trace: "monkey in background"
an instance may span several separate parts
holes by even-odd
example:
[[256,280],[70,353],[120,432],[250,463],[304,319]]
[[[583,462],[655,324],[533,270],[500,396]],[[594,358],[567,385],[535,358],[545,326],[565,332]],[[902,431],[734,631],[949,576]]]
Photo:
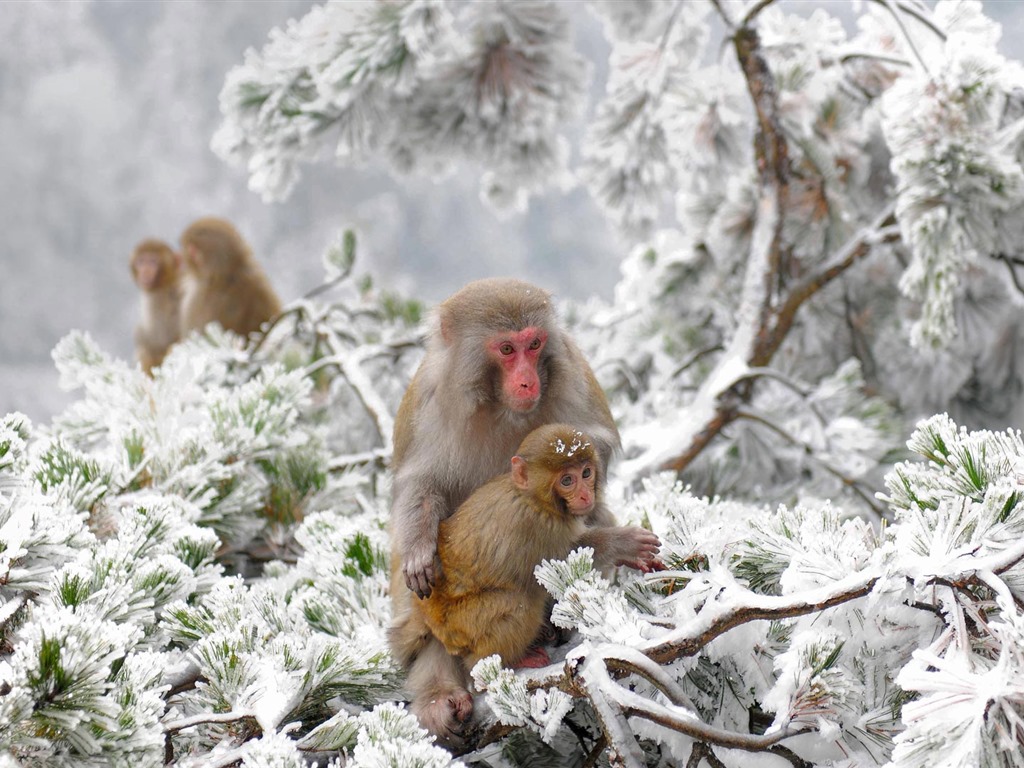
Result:
[[146,374],[151,375],[154,368],[160,365],[170,347],[180,339],[180,309],[181,297],[180,274],[180,258],[167,243],[156,239],[145,239],[135,247],[130,260],[130,268],[134,282],[142,292],[140,319],[134,331],[134,340],[137,358]]
[[255,260],[248,245],[233,225],[224,219],[209,217],[196,220],[181,235],[181,245],[185,271],[184,292],[181,311],[181,337],[195,330],[202,330],[209,322],[217,322],[225,329],[246,337],[281,312],[281,303],[264,272]]
[[[429,595],[443,568],[437,556],[438,526],[482,484],[507,470],[509,458],[533,429],[548,423],[572,423],[587,434],[604,469],[621,441],[604,394],[584,356],[558,324],[549,293],[527,282],[504,278],[490,278],[470,283],[440,304],[427,344],[425,356],[404,395],[395,419],[391,520],[393,625],[402,626],[416,599]],[[452,685],[452,658],[436,640],[409,660],[408,685],[432,705],[419,716],[434,734],[459,732],[472,710],[472,698]],[[597,503],[584,521],[591,527],[615,526],[615,519],[603,503]]]
[[439,526],[438,548],[441,570],[430,596],[413,602],[403,621],[393,626],[389,635],[394,656],[407,668],[420,656],[429,659],[434,673],[425,677],[411,672],[408,683],[412,699],[411,709],[427,729],[449,744],[458,744],[458,730],[449,722],[452,716],[461,725],[473,715],[468,673],[479,660],[497,652],[507,666],[538,667],[551,663],[545,650],[535,644],[545,620],[547,593],[534,578],[534,569],[544,559],[564,559],[575,546],[593,546],[598,568],[623,563],[645,571],[655,566],[660,543],[656,535],[640,527],[588,527],[584,521],[601,503],[603,481],[601,464],[594,446],[583,433],[564,423],[538,427],[527,436],[511,460],[511,471],[484,484]]

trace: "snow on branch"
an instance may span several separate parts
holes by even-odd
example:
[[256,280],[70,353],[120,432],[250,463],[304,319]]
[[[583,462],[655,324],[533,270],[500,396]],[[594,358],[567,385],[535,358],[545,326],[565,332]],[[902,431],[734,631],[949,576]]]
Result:
[[558,4],[536,0],[521,2],[451,4],[438,0],[400,0],[384,3],[356,3],[332,0],[282,30],[275,30],[263,50],[246,52],[246,62],[229,73],[220,98],[224,120],[212,143],[220,157],[248,166],[251,187],[269,200],[286,198],[299,180],[298,164],[319,159],[330,146],[338,162],[357,162],[380,155],[397,171],[446,169],[463,157],[482,167],[481,194],[500,210],[521,208],[530,193],[557,179],[566,180],[567,144],[558,126],[578,113],[587,70],[581,57],[571,48],[568,21]]

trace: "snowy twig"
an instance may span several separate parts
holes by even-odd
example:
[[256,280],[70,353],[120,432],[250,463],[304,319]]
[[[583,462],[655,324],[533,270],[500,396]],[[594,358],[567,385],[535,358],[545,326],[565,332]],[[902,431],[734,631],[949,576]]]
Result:
[[597,656],[588,658],[578,675],[578,680],[591,703],[594,709],[608,743],[606,750],[611,765],[626,768],[643,768],[646,764],[641,750],[621,708],[616,702],[609,699],[609,692],[614,697],[614,690],[620,688],[611,679],[602,658]]
[[903,58],[887,55],[883,55],[875,52],[863,50],[850,50],[839,56],[839,62],[844,63],[858,59],[864,59],[901,67],[911,67],[910,62]]
[[963,573],[990,572],[994,574],[1001,574],[1020,563],[1024,558],[1024,539],[1012,546],[998,552],[981,557],[970,555],[963,556],[969,561],[964,569]]
[[[640,717],[707,744],[755,752],[774,752],[796,764],[803,764],[795,754],[779,746],[782,740],[813,730],[811,725],[789,725],[760,735],[730,731],[703,723],[688,696],[660,666],[684,656],[696,656],[712,641],[736,626],[759,620],[779,620],[819,612],[868,595],[878,580],[877,568],[870,568],[828,585],[786,596],[762,595],[737,585],[724,588],[715,599],[708,601],[694,618],[674,631],[635,649],[609,645],[597,646],[586,651],[585,657],[568,658],[561,675],[553,678],[549,669],[546,679],[529,679],[528,690],[556,686],[572,695],[590,699],[602,727],[611,764],[632,768],[644,765],[637,742],[627,718]],[[1024,560],[1024,540],[1004,550],[981,557],[966,555],[956,562],[952,573],[941,574],[945,580],[974,576],[998,593],[1006,604],[1010,601],[1008,588],[996,576]],[[620,685],[615,678],[624,674],[640,675],[664,694],[672,705],[664,705]]]
[[[738,586],[732,586],[723,591],[716,600],[707,602],[697,616],[672,633],[643,645],[639,649],[656,663],[663,664],[683,656],[694,656],[713,640],[734,627],[756,620],[776,620],[814,613],[866,596],[879,578],[870,568],[829,585],[786,596],[762,595]],[[1000,574],[1024,561],[1024,539],[1014,545],[1001,551],[980,557],[965,555],[955,562],[960,568],[940,575],[947,580],[988,573]]]
[[[631,756],[638,745],[626,722],[627,717],[640,717],[701,741],[729,748],[755,752],[764,751],[782,740],[806,731],[807,727],[784,728],[762,735],[745,734],[715,727],[702,722],[693,708],[686,706],[667,707],[624,687],[613,680],[609,672],[621,663],[621,649],[598,649],[592,652],[583,666],[579,676],[600,718],[611,748],[616,750],[619,755]],[[617,733],[616,729],[620,723],[626,726],[625,733]],[[624,765],[633,765],[627,758]]]
[[880,212],[871,223],[860,230],[855,235],[791,289],[778,311],[775,326],[771,330],[769,342],[762,354],[767,353],[769,359],[757,364],[765,365],[781,344],[793,323],[797,312],[806,301],[868,254],[875,245],[898,241],[900,237],[899,227],[895,226],[895,202]]
[[684,707],[695,712],[696,706],[682,688],[660,665],[656,664],[647,656],[633,649],[622,646],[609,645],[598,650],[604,659],[607,667],[614,672],[637,675],[646,679],[667,697],[674,705]]
[[679,376],[707,355],[722,351],[724,348],[721,343],[716,343],[695,351],[685,360],[675,367],[669,375],[673,379]]
[[840,481],[860,498],[880,519],[884,518],[884,508],[875,501],[870,492],[866,491],[860,487],[860,482],[820,457],[813,446],[795,436],[765,416],[746,409],[741,409],[737,411],[737,417],[758,423],[771,430],[792,444],[803,448],[806,455],[817,464]]
[[305,305],[300,303],[290,307],[284,310],[274,317],[259,331],[259,335],[252,338],[250,350],[250,355],[255,356],[272,333],[286,318],[295,318],[296,325],[304,319],[307,313]]
[[943,30],[937,26],[929,14],[928,9],[903,0],[871,0],[871,1],[884,6],[892,12],[897,10],[910,16],[929,28],[936,36],[945,41],[947,36]]
[[175,733],[184,729],[207,723],[216,724],[232,723],[243,720],[255,720],[254,714],[247,711],[237,712],[233,711],[225,713],[203,713],[169,722],[164,724],[164,730],[169,733]]
[[204,679],[199,666],[193,663],[191,663],[181,668],[173,669],[164,674],[162,680],[163,684],[169,686],[168,695],[171,696],[184,691],[193,689],[198,681]]
[[390,455],[390,450],[378,448],[359,453],[345,455],[336,457],[331,460],[328,466],[328,471],[333,473],[345,471],[354,467],[372,464],[383,465]]
[[[770,231],[770,238],[760,246],[767,249],[761,277],[766,283],[764,299],[761,309],[761,317],[765,319],[770,308],[774,292],[781,288],[780,268],[782,257],[783,227],[788,207],[790,168],[788,146],[779,116],[775,81],[761,47],[760,37],[754,28],[743,27],[734,36],[734,45],[756,113],[758,128],[754,140],[755,159],[759,170],[759,183],[762,200],[770,203],[762,207],[751,246],[751,263],[757,263],[759,254],[757,230],[763,228]],[[770,211],[771,217],[763,216]]]
[[390,455],[392,448],[393,418],[387,405],[379,394],[362,368],[362,364],[373,358],[386,355],[392,355],[404,349],[419,345],[417,340],[403,339],[391,343],[360,347],[344,354],[336,354],[322,358],[308,368],[308,372],[312,374],[325,367],[336,366],[351,387],[374,422],[384,446],[385,455]]
[[814,613],[866,596],[872,589],[878,577],[872,570],[866,570],[829,585],[791,595],[781,596],[764,595],[736,586],[723,591],[717,600],[707,602],[695,617],[670,634],[641,646],[640,650],[657,663],[664,664],[683,656],[694,656],[713,640],[734,627],[757,620],[776,620]]
[[730,30],[735,29],[736,25],[731,16],[722,5],[721,0],[710,0],[711,4],[718,13],[726,27]]
[[777,0],[758,0],[748,11],[745,15],[741,23],[741,26],[749,26],[752,21],[766,8],[773,4]]
[[1005,254],[994,254],[993,258],[1004,263],[1009,273],[1014,286],[1018,293],[1024,294],[1024,288],[1016,271],[1016,267],[1020,261]]
[[[665,427],[658,449],[650,448],[640,455],[621,462],[619,471],[626,478],[637,477],[659,466],[679,472],[683,471],[724,428],[738,418],[740,405],[750,399],[752,392],[747,370],[766,369],[794,323],[798,310],[811,297],[869,253],[874,245],[899,240],[899,229],[893,225],[894,206],[890,205],[789,291],[775,312],[744,312],[736,333],[714,369],[702,383],[692,403],[674,424]],[[742,299],[745,306],[769,307],[771,290],[767,280],[760,280],[767,252],[755,253],[753,245]],[[762,202],[762,212],[773,216],[775,211],[763,211],[767,203]]]
[[813,391],[813,387],[807,383],[798,381],[784,372],[768,367],[748,368],[742,376],[737,378],[737,383],[747,380],[758,378],[769,378],[783,384],[802,397],[806,398],[811,395]]
[[919,63],[922,69],[926,74],[931,75],[925,60],[914,43],[912,37],[906,27],[897,4],[890,0],[876,0],[890,12],[903,36],[904,41]]

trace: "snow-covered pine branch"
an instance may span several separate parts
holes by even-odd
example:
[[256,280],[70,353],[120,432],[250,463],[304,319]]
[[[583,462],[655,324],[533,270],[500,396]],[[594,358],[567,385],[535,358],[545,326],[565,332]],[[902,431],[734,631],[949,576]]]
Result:
[[[644,765],[637,737],[657,742],[668,760],[682,763],[702,744],[730,766],[729,750],[768,751],[778,746],[805,760],[869,760],[890,765],[955,765],[1010,764],[1021,746],[1015,711],[1021,700],[1019,634],[1024,618],[1024,538],[1024,487],[1019,471],[1024,451],[1019,433],[965,432],[943,417],[922,422],[908,444],[933,461],[904,464],[887,481],[901,495],[890,499],[896,521],[880,536],[859,520],[845,520],[829,505],[783,509],[767,519],[761,508],[695,498],[670,482],[653,482],[630,505],[629,515],[646,521],[664,539],[667,571],[610,582],[595,571],[588,551],[575,552],[565,563],[544,563],[537,576],[556,600],[553,621],[578,631],[584,640],[552,668],[514,675],[485,660],[474,670],[499,722],[531,727],[550,741],[559,727],[545,709],[533,705],[558,691],[592,706],[608,750],[626,765]],[[748,731],[747,710],[774,714],[774,722],[761,734]],[[928,692],[928,704],[909,704],[900,689]],[[981,716],[991,707],[1003,718],[997,726]],[[559,706],[560,718],[572,719],[581,713]],[[656,725],[643,728],[636,717]]]

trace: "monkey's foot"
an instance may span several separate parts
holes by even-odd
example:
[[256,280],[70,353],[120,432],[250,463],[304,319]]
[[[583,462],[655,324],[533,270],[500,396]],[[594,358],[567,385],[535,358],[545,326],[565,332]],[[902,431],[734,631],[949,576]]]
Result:
[[461,724],[465,724],[471,719],[473,712],[473,697],[467,690],[459,690],[450,694],[447,699],[451,714],[455,721]]
[[455,689],[439,696],[428,703],[414,702],[412,709],[425,729],[436,737],[437,743],[454,752],[462,752],[466,747],[466,736],[473,713],[473,697],[466,689]]

